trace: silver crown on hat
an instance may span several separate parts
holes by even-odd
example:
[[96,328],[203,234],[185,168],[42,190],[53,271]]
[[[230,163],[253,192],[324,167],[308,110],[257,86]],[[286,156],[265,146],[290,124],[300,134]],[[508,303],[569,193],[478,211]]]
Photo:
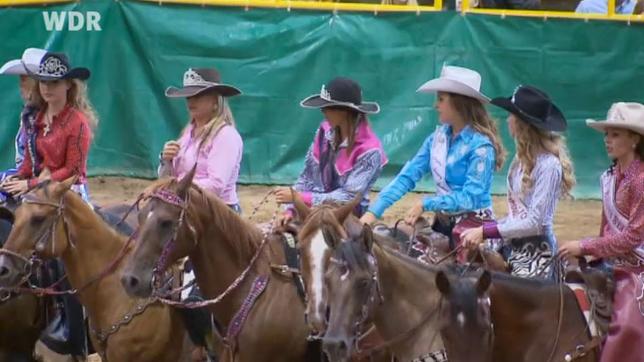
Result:
[[39,74],[58,77],[59,76],[63,76],[68,73],[68,68],[59,58],[53,57],[49,57],[40,65],[39,70]]
[[202,76],[191,68],[184,73],[183,84],[184,87],[193,86],[208,86],[217,85],[217,83],[212,82],[204,80]]
[[325,100],[330,101],[332,101],[331,95],[329,91],[326,89],[325,85],[322,85],[320,92],[320,97]]

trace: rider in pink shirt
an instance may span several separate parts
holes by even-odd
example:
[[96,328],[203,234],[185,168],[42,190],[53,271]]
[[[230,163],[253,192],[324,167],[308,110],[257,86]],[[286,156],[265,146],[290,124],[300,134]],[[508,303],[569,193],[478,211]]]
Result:
[[167,141],[161,154],[161,162],[158,172],[160,177],[169,176],[181,178],[196,165],[194,183],[204,189],[213,193],[238,213],[240,210],[236,187],[242,157],[243,143],[240,135],[234,125],[234,119],[228,105],[227,98],[241,93],[237,88],[220,83],[219,73],[213,69],[196,68],[185,71],[182,89],[170,87],[166,90],[167,97],[186,97],[190,120],[178,141]]

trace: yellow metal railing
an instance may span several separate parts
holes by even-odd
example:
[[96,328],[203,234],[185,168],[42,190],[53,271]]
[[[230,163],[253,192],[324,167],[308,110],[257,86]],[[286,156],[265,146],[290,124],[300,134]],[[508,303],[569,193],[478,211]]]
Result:
[[536,17],[545,19],[552,18],[563,18],[589,20],[613,20],[629,22],[640,22],[644,21],[644,15],[627,15],[615,13],[616,4],[616,0],[608,0],[608,14],[581,13],[562,11],[530,10],[491,9],[481,8],[473,8],[470,4],[470,0],[462,0],[462,7],[461,11],[464,15],[469,13],[478,14],[497,15],[503,17],[507,16]]
[[[434,6],[418,5],[398,5],[363,3],[351,3],[328,1],[279,0],[140,0],[160,4],[168,3],[207,6],[224,6],[243,7],[247,9],[255,7],[264,8],[274,8],[290,10],[297,9],[332,11],[349,11],[381,13],[394,12],[437,12],[443,10],[443,0],[435,0]],[[460,10],[463,15],[470,14],[478,14],[495,15],[503,17],[510,16],[547,18],[561,18],[591,20],[613,20],[629,22],[644,22],[644,15],[624,15],[615,13],[616,0],[608,0],[608,14],[579,13],[563,11],[521,10],[475,8],[471,6],[471,0],[462,0]],[[0,7],[14,6],[55,4],[71,2],[75,0],[0,0]]]
[[73,0],[0,0],[0,7],[22,6],[31,5],[42,5],[53,4],[66,3],[73,2]]
[[286,10],[297,9],[317,10],[330,11],[349,11],[372,12],[376,13],[383,12],[433,12],[442,11],[443,4],[443,0],[435,0],[434,6],[376,4],[366,3],[345,3],[326,1],[303,1],[299,0],[295,1],[283,0],[142,0],[144,1],[160,3],[191,4],[219,6],[233,6],[249,8],[254,7],[288,9]]

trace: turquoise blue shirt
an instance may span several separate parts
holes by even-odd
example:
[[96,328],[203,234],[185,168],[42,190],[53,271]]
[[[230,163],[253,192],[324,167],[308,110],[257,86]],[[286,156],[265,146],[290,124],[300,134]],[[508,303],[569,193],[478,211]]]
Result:
[[[446,181],[452,192],[443,195],[427,196],[423,198],[424,211],[438,211],[446,213],[462,213],[492,207],[491,188],[495,164],[495,152],[492,144],[488,137],[467,126],[453,139],[451,126],[443,125],[441,129],[446,133],[449,143],[448,147],[446,171]],[[380,218],[385,210],[407,193],[415,188],[418,181],[430,171],[430,154],[435,131],[425,141],[415,156],[406,164],[395,178],[379,193],[378,197],[371,205],[368,210]]]

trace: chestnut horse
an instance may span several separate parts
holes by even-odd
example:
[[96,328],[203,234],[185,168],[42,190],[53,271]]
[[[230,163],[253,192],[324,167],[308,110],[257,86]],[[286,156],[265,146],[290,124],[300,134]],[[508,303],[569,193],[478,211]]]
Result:
[[214,195],[193,185],[194,169],[181,180],[171,179],[159,180],[148,189],[150,197],[139,212],[140,228],[137,245],[122,274],[122,282],[129,294],[141,297],[148,297],[154,294],[153,284],[155,272],[163,271],[167,265],[188,255],[193,266],[197,283],[206,298],[219,298],[207,304],[216,320],[226,331],[226,346],[221,360],[248,361],[316,361],[322,354],[308,348],[307,335],[308,330],[304,321],[304,306],[290,277],[286,278],[270,266],[274,264],[285,265],[286,261],[280,235],[261,230],[256,226],[244,220]]
[[45,181],[24,196],[23,202],[16,212],[14,225],[0,257],[0,285],[7,287],[15,286],[28,275],[31,255],[35,253],[42,258],[62,258],[70,284],[77,289],[77,296],[87,311],[90,323],[90,339],[105,361],[177,361],[182,350],[184,331],[182,322],[177,312],[161,303],[131,298],[125,292],[119,282],[118,275],[120,256],[127,251],[126,246],[127,237],[118,233],[105,223],[77,194],[69,190],[76,178],[70,178],[63,182]]

